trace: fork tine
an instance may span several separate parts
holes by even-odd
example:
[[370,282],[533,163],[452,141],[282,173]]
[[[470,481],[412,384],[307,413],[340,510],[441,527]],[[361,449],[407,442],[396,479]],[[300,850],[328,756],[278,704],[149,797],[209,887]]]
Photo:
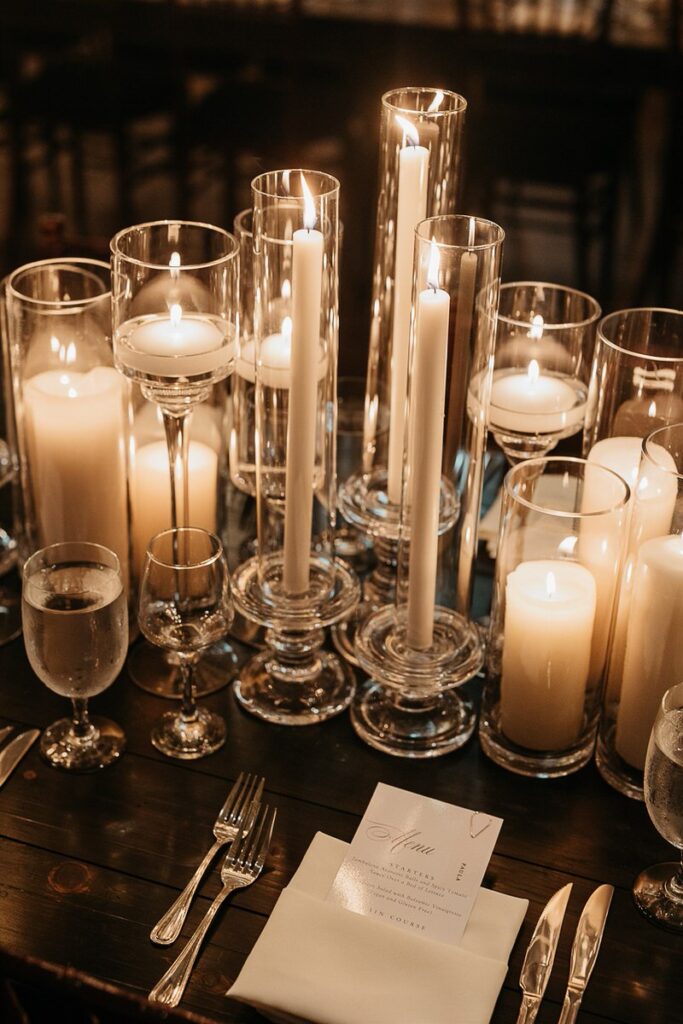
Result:
[[251,781],[247,788],[241,796],[238,805],[235,806],[230,816],[230,823],[236,827],[242,828],[248,812],[252,804],[259,805],[261,800],[265,782],[264,777],[250,776]]
[[240,792],[244,783],[244,772],[241,772],[231,788],[225,801],[219,812],[218,817],[221,818],[228,815]]
[[252,831],[247,849],[244,852],[240,866],[245,870],[250,872],[254,870],[258,861],[259,857],[263,858],[268,848],[276,814],[275,809],[265,806],[257,824]]
[[264,821],[262,836],[255,858],[251,867],[260,873],[262,869],[269,850],[276,818],[277,812],[276,808],[267,808],[268,814]]
[[225,863],[235,866],[239,862],[239,858],[243,850],[248,842],[253,829],[259,810],[259,805],[252,802],[249,808],[243,831],[231,845],[225,859]]

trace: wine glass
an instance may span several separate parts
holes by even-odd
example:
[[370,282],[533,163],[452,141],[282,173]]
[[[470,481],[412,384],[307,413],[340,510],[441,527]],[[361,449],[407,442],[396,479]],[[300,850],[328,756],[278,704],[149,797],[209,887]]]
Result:
[[166,712],[152,732],[152,744],[166,756],[182,759],[196,759],[214,752],[225,743],[226,727],[223,717],[197,705],[193,671],[203,652],[225,635],[232,622],[233,610],[229,587],[229,570],[221,542],[217,536],[200,528],[176,528],[161,532],[152,538],[147,549],[139,599],[139,625],[144,636],[152,643],[176,655],[179,660],[183,684],[183,693],[180,711]]
[[657,864],[646,869],[637,877],[633,891],[636,904],[640,911],[651,920],[674,930],[683,931],[683,682],[664,693],[650,737],[644,772],[644,796],[649,815],[658,832],[680,852],[680,863],[668,862]]
[[53,766],[72,771],[90,771],[107,766],[120,757],[125,747],[125,737],[119,726],[107,719],[89,716],[87,701],[107,688],[119,674],[125,661],[128,643],[128,616],[126,596],[119,560],[112,551],[101,545],[84,542],[63,542],[38,550],[23,566],[22,619],[25,646],[30,664],[37,676],[53,691],[72,700],[73,718],[58,720],[44,731],[40,744],[41,755]]

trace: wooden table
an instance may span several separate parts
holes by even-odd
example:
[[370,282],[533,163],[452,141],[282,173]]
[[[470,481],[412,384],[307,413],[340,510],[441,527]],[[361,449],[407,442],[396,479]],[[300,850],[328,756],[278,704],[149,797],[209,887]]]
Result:
[[[425,763],[392,758],[366,747],[356,736],[346,715],[316,727],[293,728],[269,726],[241,712],[228,689],[206,700],[228,718],[228,741],[224,749],[199,763],[174,763],[157,754],[149,740],[151,725],[169,704],[139,691],[124,674],[109,691],[93,701],[94,710],[115,717],[126,729],[129,749],[119,764],[97,775],[69,776],[44,765],[35,746],[0,792],[0,976],[19,982],[18,993],[45,991],[52,1009],[30,1021],[80,1020],[74,1008],[84,1003],[103,1021],[159,1018],[144,998],[181,947],[157,948],[147,939],[151,927],[183,887],[211,840],[211,822],[241,768],[266,774],[268,800],[278,807],[277,827],[267,869],[256,885],[236,895],[213,928],[179,1010],[169,1015],[172,1020],[257,1022],[261,1016],[223,996],[263,927],[283,886],[288,882],[317,830],[349,841],[378,781],[501,816],[506,819],[484,884],[531,901],[493,1020],[497,1024],[515,1021],[520,1001],[517,985],[523,954],[540,910],[552,893],[570,879],[574,884],[554,970],[538,1020],[556,1022],[566,983],[571,940],[582,906],[597,883],[610,882],[616,889],[597,966],[586,994],[580,1020],[592,1024],[607,1020],[627,1024],[681,1024],[683,938],[647,924],[632,904],[630,888],[639,869],[673,855],[649,821],[643,805],[620,796],[602,781],[593,765],[563,781],[543,782],[516,777],[495,766],[483,755],[475,738],[461,752]],[[0,650],[0,722],[43,727],[65,714],[67,704],[40,684],[28,667],[21,639]],[[205,883],[182,933],[188,937],[218,889],[215,870]],[[70,1015],[54,1016],[55,1001],[70,1000]]]

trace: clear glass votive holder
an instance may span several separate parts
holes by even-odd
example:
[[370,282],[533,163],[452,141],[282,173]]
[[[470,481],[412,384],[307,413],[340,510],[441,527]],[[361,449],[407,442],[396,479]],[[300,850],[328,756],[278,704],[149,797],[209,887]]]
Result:
[[614,472],[581,459],[548,457],[526,460],[506,474],[487,652],[487,675],[478,730],[483,751],[497,764],[519,774],[541,778],[561,777],[582,768],[592,757],[622,564],[631,496],[629,486]]
[[639,470],[635,487],[628,542],[606,688],[596,750],[596,762],[603,777],[616,789],[632,798],[643,799],[643,774],[649,737],[663,694],[683,678],[683,499],[683,422],[654,430],[643,442]]
[[515,282],[501,285],[494,373],[488,416],[489,430],[512,464],[524,459],[548,454],[560,440],[582,431],[587,408],[589,378],[594,346],[596,325],[601,313],[598,303],[587,294],[560,285],[541,282]]

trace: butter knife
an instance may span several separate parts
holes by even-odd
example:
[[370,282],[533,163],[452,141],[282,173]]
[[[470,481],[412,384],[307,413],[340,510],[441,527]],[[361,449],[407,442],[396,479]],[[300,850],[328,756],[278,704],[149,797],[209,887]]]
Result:
[[12,732],[13,726],[10,725],[5,727],[0,728],[0,743],[2,743],[7,736]]
[[8,778],[40,734],[40,730],[36,729],[31,729],[15,737],[4,749],[0,754],[0,787],[6,782]]
[[601,885],[590,896],[582,912],[577,928],[571,952],[569,979],[564,1001],[558,1024],[574,1024],[585,989],[596,961],[614,889],[611,885]]
[[535,928],[525,956],[520,976],[520,986],[523,992],[523,998],[516,1024],[532,1024],[536,1016],[552,970],[560,932],[573,883],[568,883],[551,897],[541,914]]

